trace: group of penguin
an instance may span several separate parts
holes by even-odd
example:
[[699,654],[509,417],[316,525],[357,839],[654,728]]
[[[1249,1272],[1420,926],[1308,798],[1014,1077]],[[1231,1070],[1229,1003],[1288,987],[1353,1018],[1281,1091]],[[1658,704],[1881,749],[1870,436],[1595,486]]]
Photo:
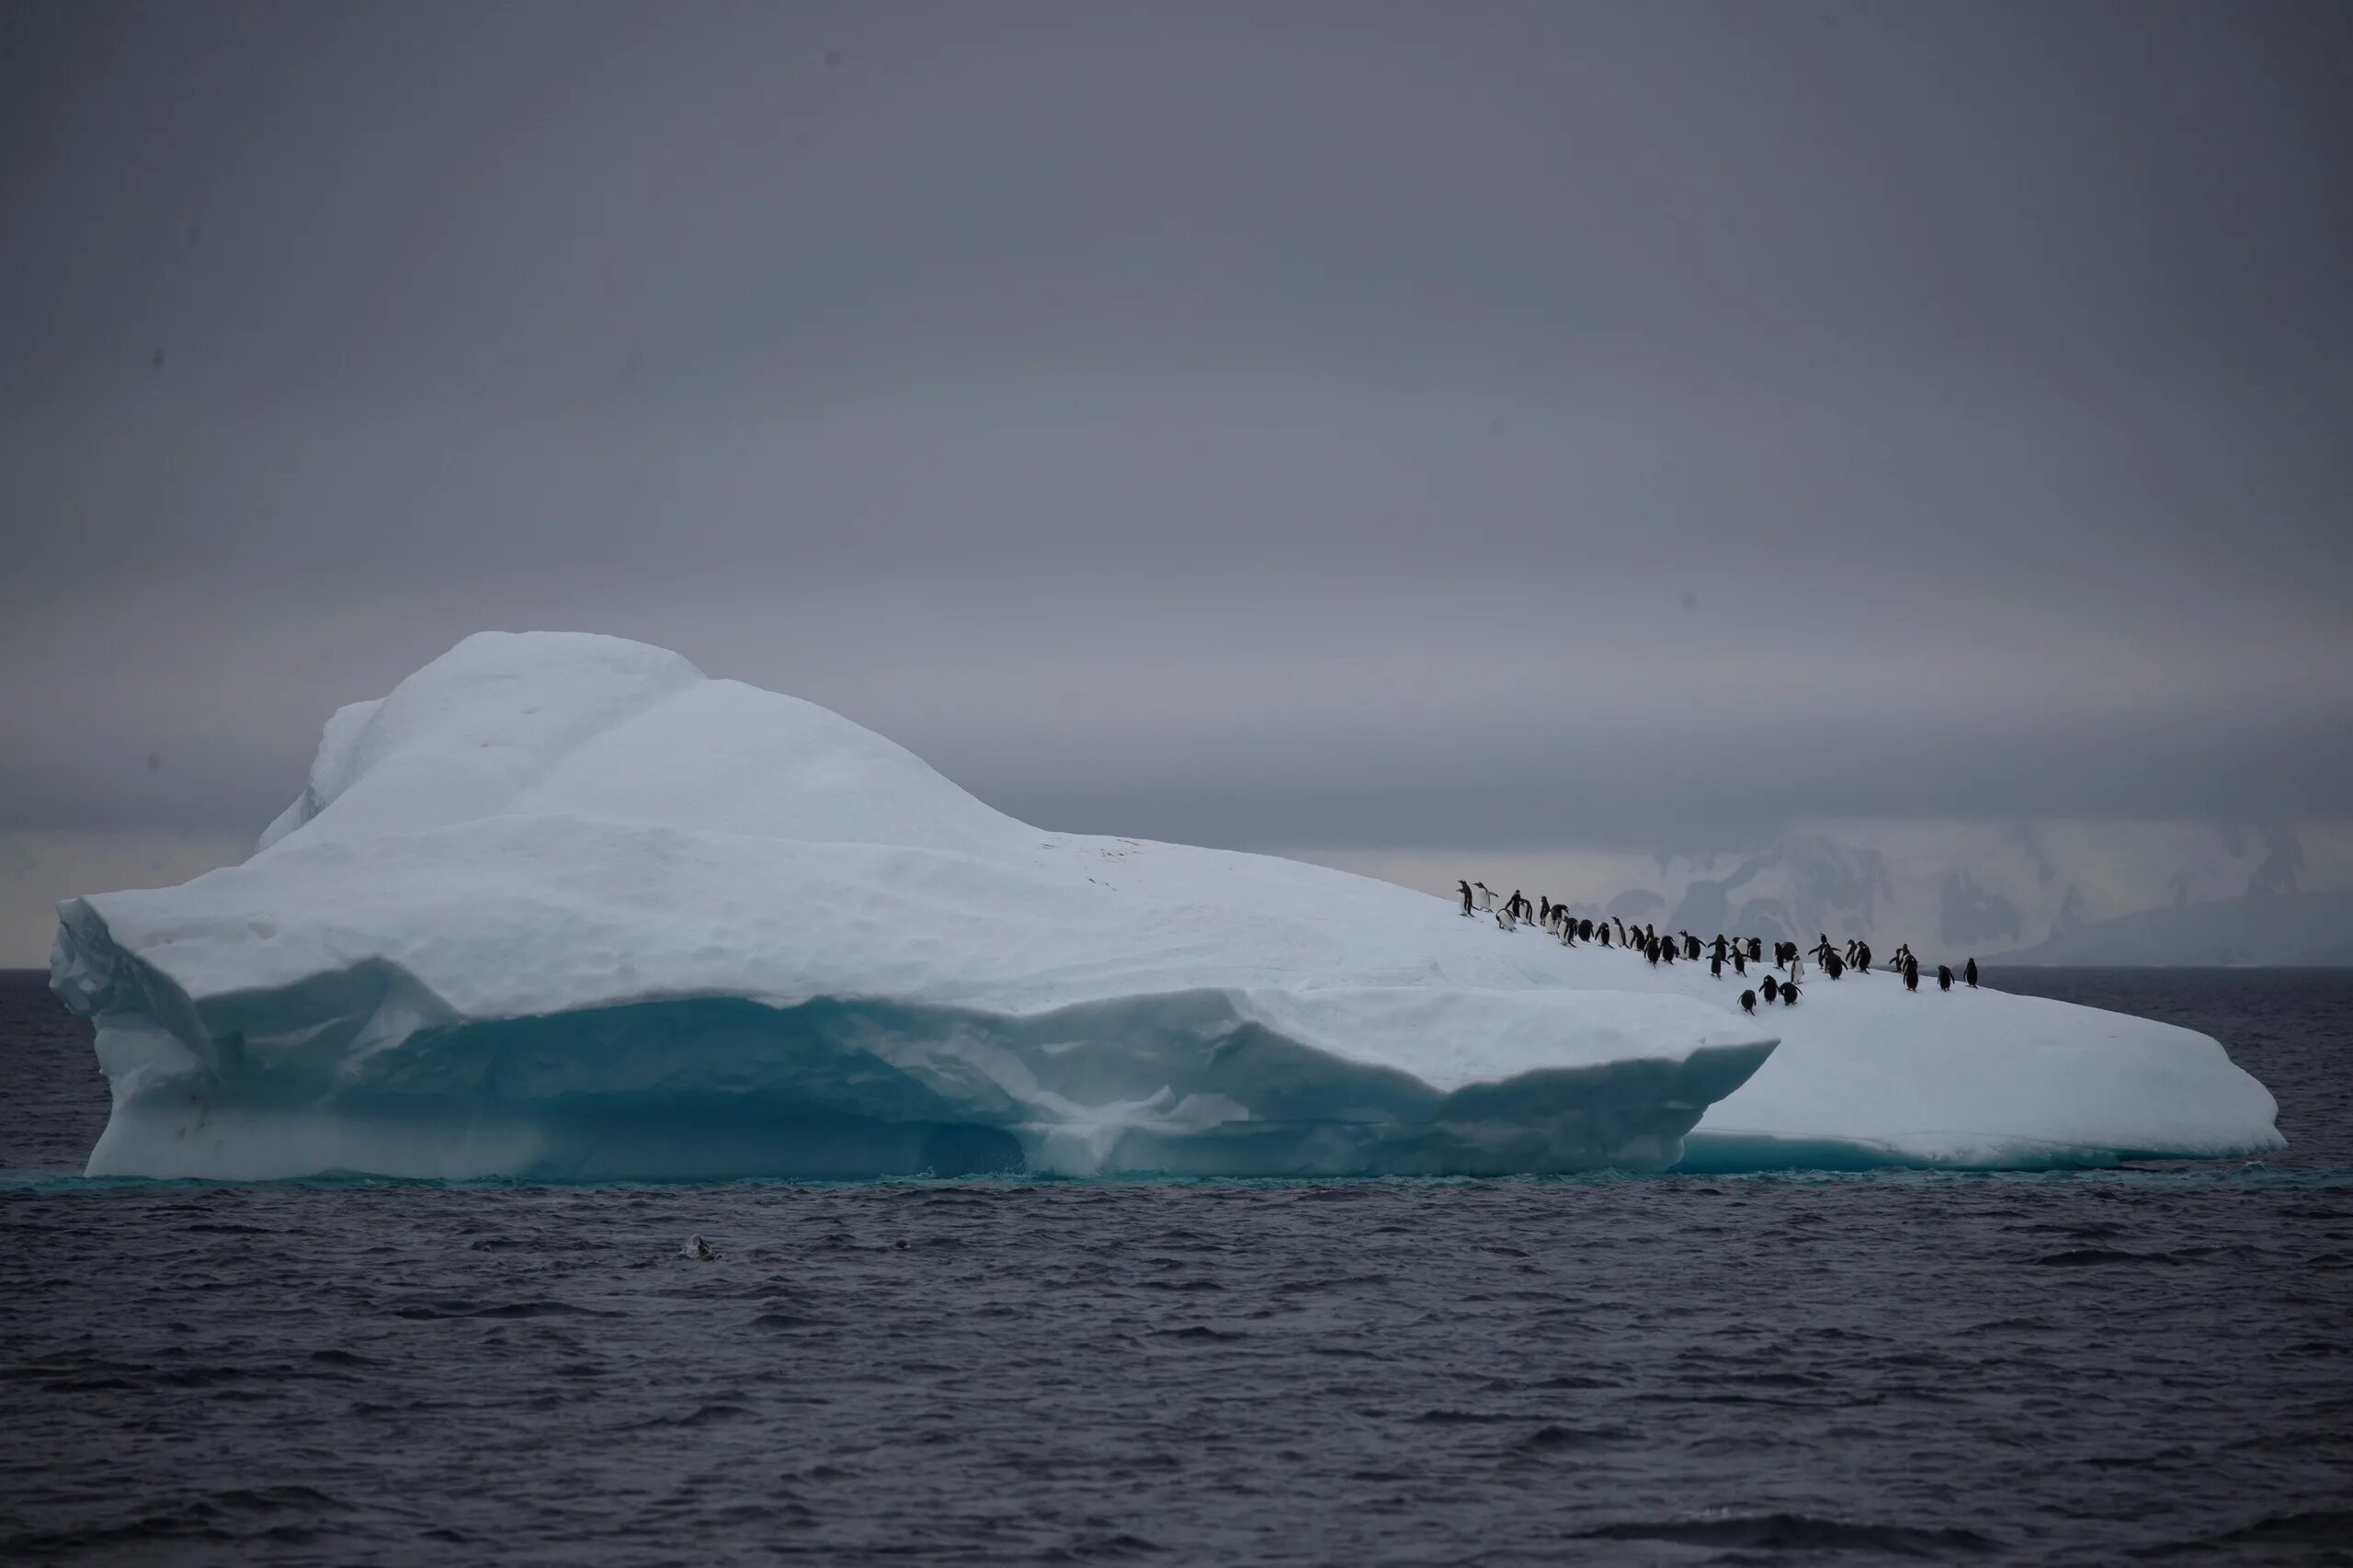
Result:
[[[1749,962],[1763,963],[1764,944],[1758,937],[1729,937],[1721,933],[1709,944],[1687,930],[1661,937],[1652,926],[1628,926],[1615,916],[1597,920],[1572,915],[1566,906],[1543,898],[1534,905],[1517,891],[1498,906],[1495,894],[1482,882],[1462,881],[1458,884],[1463,917],[1490,912],[1502,930],[1510,931],[1526,923],[1540,926],[1569,948],[1582,941],[1632,950],[1654,966],[1683,960],[1697,961],[1706,953],[1711,976],[1720,979],[1728,961],[1737,977],[1745,977]],[[1774,943],[1773,968],[1787,974],[1767,973],[1760,987],[1764,1003],[1795,1006],[1809,955],[1833,982],[1849,969],[1869,973],[1874,958],[1867,941],[1849,939],[1842,950],[1824,933],[1813,948],[1803,952],[1794,941]],[[1892,955],[1891,968],[1900,975],[1907,991],[1918,991],[1921,966],[1905,943]],[[1957,977],[1949,965],[1939,964],[1935,971],[1938,989],[1949,993]],[[1744,1011],[1754,1015],[1759,998],[1758,990],[1744,989],[1738,1000]],[[1978,987],[1979,969],[1972,956],[1960,977],[1968,988]]]

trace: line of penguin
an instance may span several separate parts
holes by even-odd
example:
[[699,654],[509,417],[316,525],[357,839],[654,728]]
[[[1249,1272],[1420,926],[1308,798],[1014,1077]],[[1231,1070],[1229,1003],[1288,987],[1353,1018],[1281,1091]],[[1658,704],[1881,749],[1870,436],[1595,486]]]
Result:
[[[1463,881],[1458,883],[1463,918],[1491,913],[1501,930],[1511,931],[1523,924],[1538,926],[1569,948],[1582,941],[1606,949],[1614,946],[1646,959],[1651,965],[1707,958],[1711,977],[1721,980],[1729,962],[1736,978],[1745,978],[1750,962],[1764,963],[1762,940],[1756,937],[1729,937],[1721,933],[1709,944],[1687,930],[1663,937],[1651,926],[1628,926],[1615,916],[1597,920],[1571,915],[1566,906],[1544,898],[1533,905],[1518,890],[1498,906],[1497,896],[1482,882]],[[1802,951],[1797,942],[1776,942],[1771,968],[1786,973],[1767,972],[1761,985],[1763,1003],[1795,1006],[1801,993],[1807,956],[1835,983],[1848,970],[1870,973],[1874,957],[1868,942],[1850,938],[1842,949],[1824,933],[1813,949]],[[1918,992],[1920,963],[1904,943],[1891,957],[1890,969],[1900,975],[1906,991]],[[1949,993],[1957,977],[1949,965],[1938,964],[1935,972],[1938,990]],[[1972,956],[1959,977],[1969,989],[1978,988],[1980,971]],[[1738,1000],[1744,1011],[1754,1015],[1759,999],[1758,989],[1744,989]]]

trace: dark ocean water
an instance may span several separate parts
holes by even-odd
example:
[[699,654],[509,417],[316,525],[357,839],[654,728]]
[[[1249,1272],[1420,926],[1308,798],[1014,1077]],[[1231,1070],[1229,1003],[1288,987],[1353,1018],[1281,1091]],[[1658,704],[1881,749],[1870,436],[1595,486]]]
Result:
[[[2277,1094],[2291,1149],[2261,1169],[2188,1165],[2072,1175],[1623,1177],[1527,1182],[772,1184],[672,1187],[94,1184],[69,1179],[106,1115],[85,1035],[30,976],[0,975],[0,1561],[14,1562],[2353,1562],[2353,973],[2016,971],[1996,984],[2169,1018],[2217,1036]],[[690,1232],[721,1247],[715,1263],[676,1256]]]

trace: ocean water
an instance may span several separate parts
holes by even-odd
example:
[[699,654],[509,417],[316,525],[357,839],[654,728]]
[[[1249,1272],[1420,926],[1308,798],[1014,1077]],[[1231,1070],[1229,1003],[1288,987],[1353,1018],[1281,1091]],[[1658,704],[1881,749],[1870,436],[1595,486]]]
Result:
[[[2048,971],[1988,976],[1996,984],[2169,1018],[2215,1035],[2274,1089],[2291,1148],[2259,1169],[2188,1164],[2069,1175],[1656,1176],[1503,1182],[749,1184],[673,1187],[86,1183],[71,1176],[106,1115],[85,1035],[29,974],[0,979],[0,1562],[108,1563],[1130,1562],[2353,1562],[2353,973]],[[677,1256],[697,1232],[721,1249],[711,1263]]]

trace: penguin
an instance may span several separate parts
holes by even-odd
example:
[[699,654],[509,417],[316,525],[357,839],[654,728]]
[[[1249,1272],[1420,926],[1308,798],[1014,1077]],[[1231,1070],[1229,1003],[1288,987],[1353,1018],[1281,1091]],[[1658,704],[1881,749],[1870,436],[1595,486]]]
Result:
[[1599,924],[1597,940],[1598,946],[1607,949],[1612,946],[1610,925],[1606,920]]
[[1968,987],[1973,989],[1978,987],[1979,975],[1978,967],[1972,956],[1967,961],[1964,971],[1964,982]]
[[1499,929],[1508,932],[1514,929],[1514,921],[1510,911],[1507,907],[1495,912],[1496,924]]
[[680,1256],[698,1261],[715,1261],[719,1256],[714,1246],[699,1234],[693,1234],[681,1249]]
[[1714,955],[1709,959],[1710,971],[1712,979],[1721,980],[1722,972],[1723,960],[1721,955]]
[[1670,966],[1677,960],[1678,944],[1673,937],[1659,939],[1658,946],[1661,958]]
[[1918,985],[1918,968],[1916,960],[1907,957],[1903,967],[1904,984],[1908,992],[1916,992]]
[[1492,912],[1495,907],[1495,893],[1482,881],[1472,883],[1478,895],[1480,908],[1484,912]]
[[1756,1010],[1757,996],[1754,990],[1744,989],[1740,996],[1739,1001],[1744,1012],[1753,1015]]
[[1622,947],[1632,946],[1628,940],[1628,935],[1621,918],[1611,915],[1610,919],[1616,929],[1619,945]]
[[1939,964],[1938,968],[1938,981],[1940,992],[1949,993],[1952,987],[1955,974],[1949,964]]
[[1552,917],[1552,906],[1548,895],[1540,895],[1540,922],[1547,926],[1551,925]]
[[1720,963],[1728,957],[1728,940],[1721,931],[1711,943],[1713,959]]
[[1781,988],[1781,1000],[1784,1006],[1793,1006],[1800,993],[1800,987],[1794,981],[1783,984]]
[[1735,949],[1733,960],[1736,975],[1745,977],[1747,960],[1745,950]]
[[1473,894],[1469,881],[1459,881],[1458,886],[1461,903],[1461,914],[1463,917],[1470,917],[1473,913]]
[[1867,941],[1859,941],[1855,966],[1859,972],[1869,973],[1871,966],[1871,950]]
[[1792,942],[1789,960],[1789,982],[1794,983],[1803,978],[1805,967],[1803,956],[1794,949],[1796,945]]
[[1701,944],[1699,938],[1688,932],[1684,932],[1685,956],[1688,960],[1696,960],[1701,956]]
[[1587,917],[1578,921],[1580,938],[1589,941],[1594,940],[1596,923]]
[[1660,960],[1660,946],[1654,937],[1645,940],[1643,951],[1649,964],[1653,967],[1656,967]]
[[1845,967],[1844,961],[1835,951],[1824,956],[1823,967],[1828,977],[1835,982],[1840,978]]
[[1768,973],[1763,982],[1762,990],[1763,999],[1768,1006],[1777,1000],[1779,991],[1779,983],[1775,976]]

